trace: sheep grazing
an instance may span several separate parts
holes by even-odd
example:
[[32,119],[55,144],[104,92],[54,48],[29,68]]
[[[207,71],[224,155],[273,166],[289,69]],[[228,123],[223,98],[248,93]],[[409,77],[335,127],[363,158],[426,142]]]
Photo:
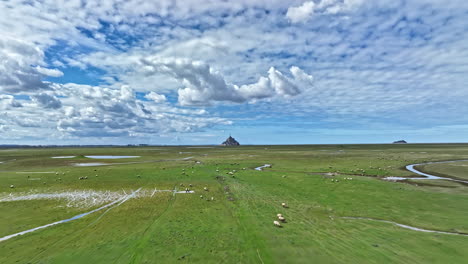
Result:
[[281,227],[281,223],[278,221],[273,221],[274,225],[278,227]]
[[283,202],[282,204],[281,202],[281,206],[285,208],[288,208],[288,205],[287,204]]
[[277,218],[279,219],[278,220],[282,221],[280,222],[285,222],[285,218],[281,216]]

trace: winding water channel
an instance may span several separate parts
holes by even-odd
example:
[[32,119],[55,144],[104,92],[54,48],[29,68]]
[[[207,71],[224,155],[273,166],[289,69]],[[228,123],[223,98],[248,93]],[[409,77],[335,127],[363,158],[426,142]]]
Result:
[[410,179],[415,180],[448,180],[457,182],[468,183],[468,181],[466,180],[462,180],[445,177],[442,177],[426,173],[420,171],[415,168],[417,166],[432,164],[449,163],[468,161],[468,160],[454,160],[452,161],[444,161],[430,162],[414,164],[407,165],[406,168],[407,170],[422,176],[425,176],[423,177],[417,177],[413,178],[403,177],[387,177],[383,179],[388,180],[406,180]]

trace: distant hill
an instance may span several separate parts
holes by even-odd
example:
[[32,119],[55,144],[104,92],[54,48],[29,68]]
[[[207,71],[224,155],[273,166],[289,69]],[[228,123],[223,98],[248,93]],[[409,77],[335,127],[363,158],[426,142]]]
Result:
[[240,145],[238,141],[237,141],[232,137],[230,136],[220,145],[225,146],[238,146]]
[[404,144],[408,143],[404,140],[397,140],[399,141],[394,141],[393,144]]

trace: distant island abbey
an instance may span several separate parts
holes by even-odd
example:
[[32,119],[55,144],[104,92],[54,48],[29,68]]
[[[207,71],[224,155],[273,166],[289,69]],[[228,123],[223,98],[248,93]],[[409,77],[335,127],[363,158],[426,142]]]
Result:
[[224,146],[238,146],[240,145],[238,141],[230,135],[221,145]]

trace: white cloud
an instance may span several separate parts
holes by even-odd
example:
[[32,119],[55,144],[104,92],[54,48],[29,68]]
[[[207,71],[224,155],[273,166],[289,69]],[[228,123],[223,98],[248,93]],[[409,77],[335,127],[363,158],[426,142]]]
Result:
[[365,0],[322,0],[317,4],[313,1],[307,1],[298,6],[292,6],[288,8],[286,15],[287,18],[293,23],[305,22],[311,18],[315,13],[332,14],[337,14],[350,11],[354,9],[359,7]]
[[286,15],[290,20],[292,23],[296,23],[305,21],[309,19],[310,17],[314,12],[316,8],[316,4],[312,1],[307,1],[302,4],[303,5],[288,8]]
[[166,101],[166,97],[165,96],[154,92],[151,92],[144,96],[144,97],[150,100],[152,100],[157,103],[161,103]]
[[49,108],[56,109],[61,107],[62,105],[59,99],[53,95],[50,95],[46,93],[39,93],[37,94],[31,95],[31,97],[32,101],[45,108]]
[[209,65],[200,61],[193,61],[188,59],[172,58],[156,58],[142,59],[144,71],[148,75],[162,73],[170,75],[186,87],[178,89],[179,101],[180,105],[207,105],[217,101],[226,101],[240,103],[255,99],[259,99],[277,96],[294,96],[300,93],[301,91],[297,84],[300,79],[296,79],[298,72],[304,75],[299,77],[312,80],[312,77],[306,74],[295,66],[291,71],[296,73],[291,79],[285,76],[279,71],[272,67],[268,72],[268,77],[261,77],[256,83],[244,85],[228,84],[221,73],[215,70]]
[[4,36],[0,40],[0,92],[8,92],[13,93],[23,91],[32,91],[46,88],[49,86],[45,83],[41,81],[44,75],[35,68],[30,66],[36,64],[41,64],[44,56],[43,52],[33,44],[28,42]]
[[5,110],[18,107],[22,107],[22,104],[16,100],[14,98],[12,95],[4,95],[0,94],[0,109]]
[[[256,1],[168,1],[63,1],[46,0],[27,3],[16,1],[0,1],[0,99],[2,139],[27,137],[32,134],[29,127],[35,127],[36,134],[53,138],[99,135],[133,137],[137,136],[202,130],[217,124],[228,124],[231,120],[273,117],[277,119],[297,116],[305,120],[327,116],[327,120],[341,120],[346,125],[365,118],[377,122],[410,122],[440,124],[466,123],[467,106],[463,99],[468,96],[466,73],[468,69],[466,42],[468,38],[466,16],[468,2],[460,0],[437,1],[431,0],[399,1],[328,0]],[[73,80],[94,85],[60,84],[43,81],[48,77],[62,77],[62,72],[74,74],[53,80]],[[137,94],[143,93],[148,100],[139,100]],[[212,105],[205,108],[183,107]],[[179,106],[173,102],[178,95]],[[148,64],[141,64],[142,58],[147,60]]]
[[37,72],[38,72],[45,76],[55,77],[59,77],[63,76],[63,72],[60,72],[62,71],[56,69],[52,69],[44,68],[40,66],[37,66],[36,68]]

